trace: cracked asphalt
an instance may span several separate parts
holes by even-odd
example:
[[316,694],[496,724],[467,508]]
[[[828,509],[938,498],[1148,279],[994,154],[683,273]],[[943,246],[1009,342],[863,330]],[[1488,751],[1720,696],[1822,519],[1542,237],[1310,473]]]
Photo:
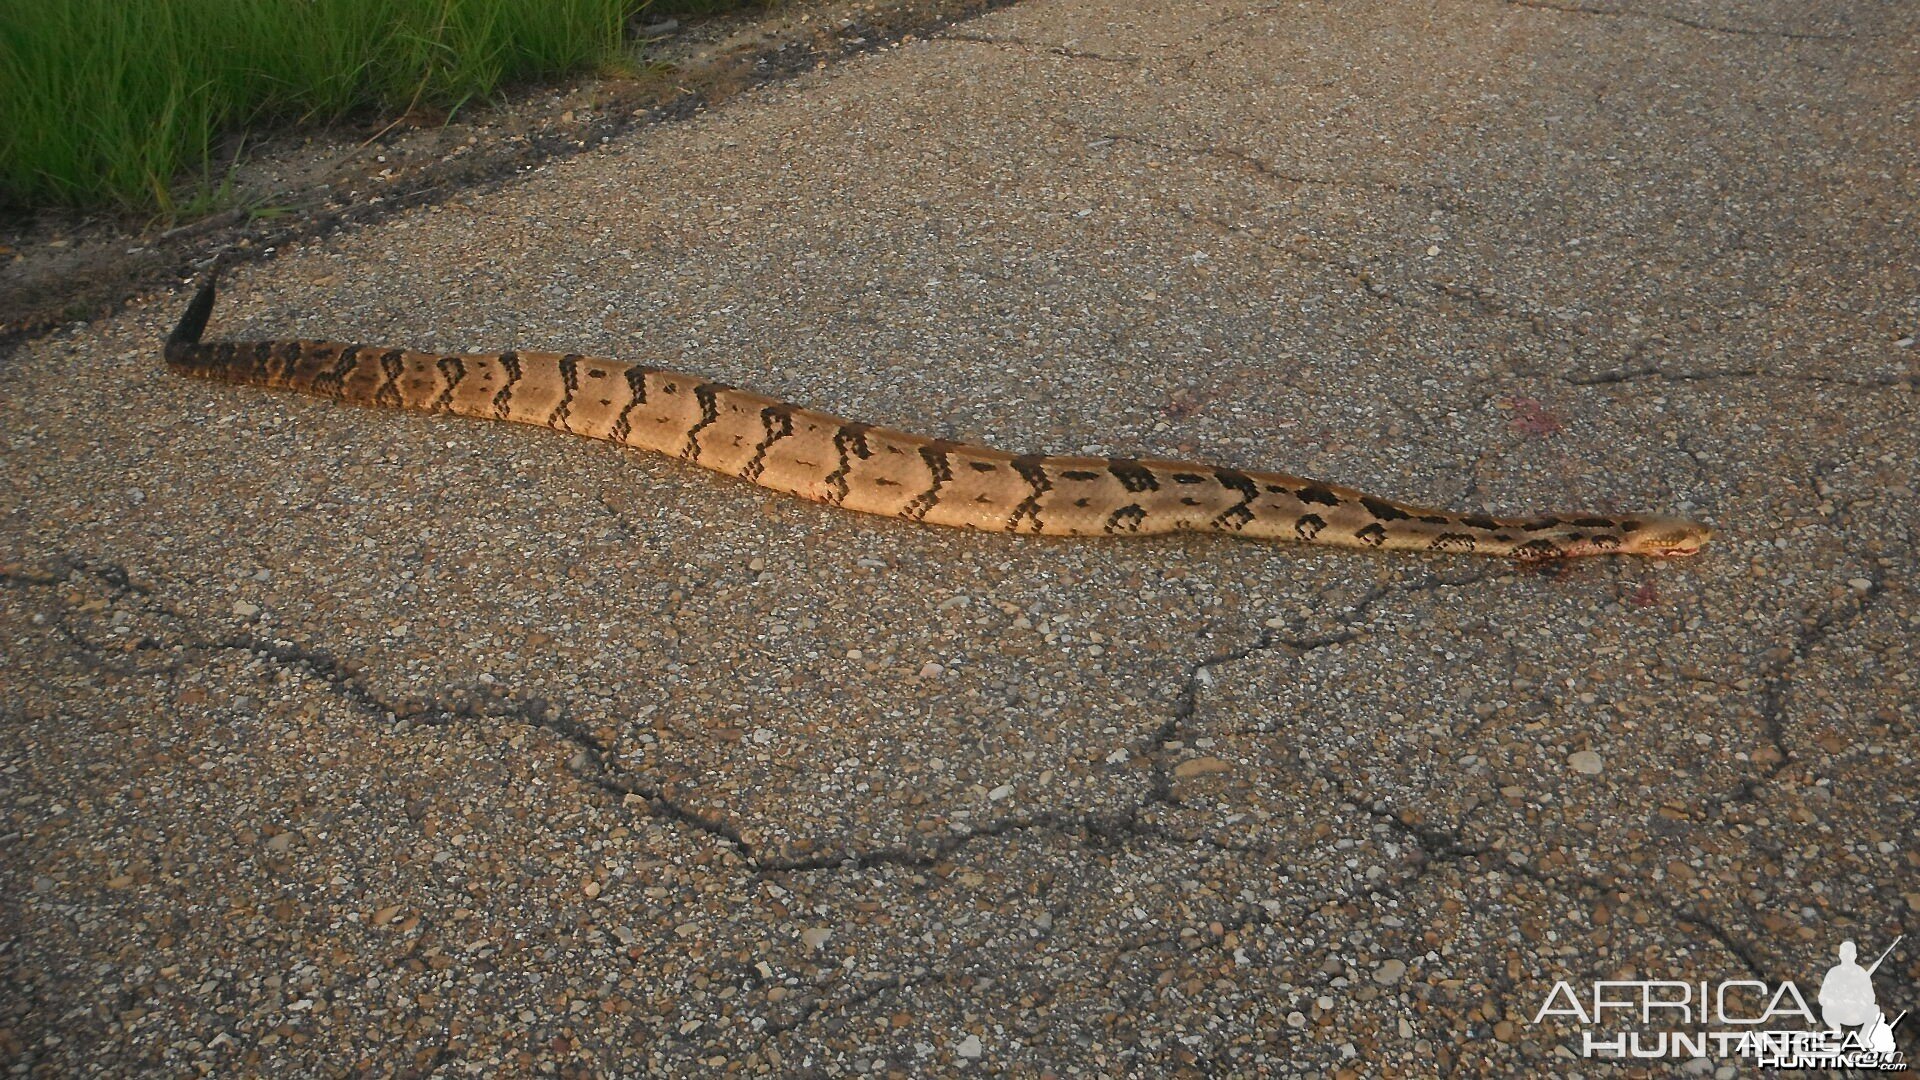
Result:
[[[1563,1018],[1530,1023],[1551,986],[1610,977],[1817,983],[1840,941],[1920,940],[1920,854],[1914,849],[1920,333],[1920,7],[1861,3],[1134,3],[1028,0],[444,202],[278,252],[229,276],[214,335],[351,339],[439,349],[549,348],[652,361],[885,424],[1027,450],[1178,455],[1291,471],[1462,510],[1649,509],[1696,513],[1720,530],[1705,555],[1676,564],[1596,559],[1548,568],[1182,538],[1103,544],[957,533],[835,512],[608,445],[510,426],[364,409],[169,376],[157,349],[184,290],[28,342],[0,367],[0,813],[0,1052],[13,1074],[414,1074],[1610,1075]],[[1875,978],[1888,1003],[1919,1006],[1920,949],[1907,944]]]

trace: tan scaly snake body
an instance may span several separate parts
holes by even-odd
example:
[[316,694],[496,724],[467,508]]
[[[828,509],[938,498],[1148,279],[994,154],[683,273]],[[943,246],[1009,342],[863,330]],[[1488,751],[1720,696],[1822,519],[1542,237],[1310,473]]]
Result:
[[1474,553],[1532,560],[1598,554],[1693,555],[1712,531],[1689,520],[1654,514],[1561,514],[1516,518],[1454,513],[1413,506],[1304,478],[1177,461],[1015,454],[856,423],[692,376],[573,354],[525,352],[447,355],[317,341],[200,342],[216,293],[209,279],[165,344],[165,361],[180,373],[314,394],[351,402],[535,424],[662,453],[812,501],[888,517],[986,531],[1085,536],[1201,531],[1356,548]]

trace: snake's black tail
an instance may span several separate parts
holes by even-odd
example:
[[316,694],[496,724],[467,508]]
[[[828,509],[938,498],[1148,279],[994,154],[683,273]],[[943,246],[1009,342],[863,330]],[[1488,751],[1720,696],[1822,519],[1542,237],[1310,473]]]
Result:
[[185,312],[167,339],[165,345],[165,356],[170,361],[178,361],[186,350],[199,343],[215,301],[219,268],[217,264],[189,304]]

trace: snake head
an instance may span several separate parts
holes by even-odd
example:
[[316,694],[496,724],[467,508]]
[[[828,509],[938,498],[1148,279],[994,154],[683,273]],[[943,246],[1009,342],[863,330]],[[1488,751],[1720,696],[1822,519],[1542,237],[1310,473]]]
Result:
[[1690,556],[1698,553],[1711,537],[1714,531],[1704,524],[1683,518],[1652,514],[1635,514],[1624,525],[1624,536],[1619,553],[1665,558]]

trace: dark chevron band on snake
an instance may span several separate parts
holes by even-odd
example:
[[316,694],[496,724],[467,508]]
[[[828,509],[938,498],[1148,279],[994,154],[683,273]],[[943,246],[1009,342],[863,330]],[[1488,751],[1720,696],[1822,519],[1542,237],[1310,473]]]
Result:
[[1711,529],[1690,520],[1652,513],[1582,513],[1503,517],[1422,508],[1306,478],[1169,460],[1020,455],[857,423],[693,376],[582,355],[515,351],[449,355],[319,341],[201,342],[216,294],[211,278],[196,295],[164,347],[167,365],[183,374],[294,391],[350,402],[528,423],[674,456],[771,489],[860,512],[968,529],[1067,536],[1139,535],[1193,531],[1355,548],[1497,555],[1529,560],[1608,554],[1672,557],[1695,554],[1711,536]]

